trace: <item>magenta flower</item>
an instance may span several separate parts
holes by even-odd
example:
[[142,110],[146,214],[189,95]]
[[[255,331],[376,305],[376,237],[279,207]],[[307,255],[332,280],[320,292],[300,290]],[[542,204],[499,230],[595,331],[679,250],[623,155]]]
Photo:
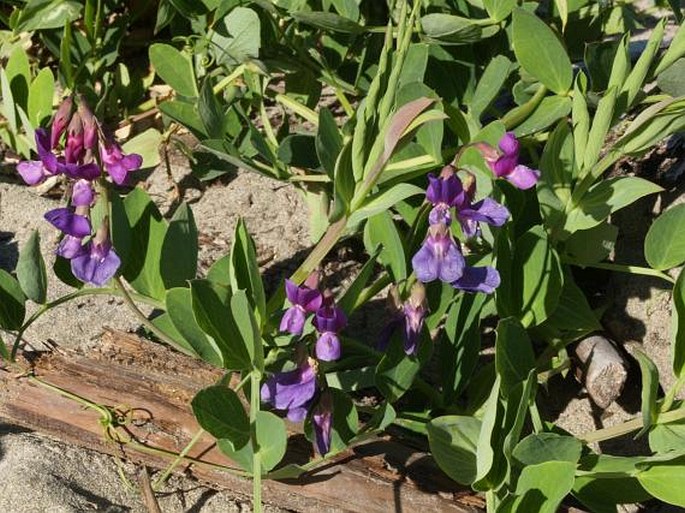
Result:
[[320,291],[315,288],[308,286],[306,281],[304,285],[298,287],[295,283],[290,280],[286,280],[285,287],[287,297],[292,306],[286,310],[282,318],[279,329],[284,332],[288,332],[294,335],[301,335],[305,322],[307,313],[314,313],[321,307],[323,299]]
[[65,235],[60,242],[55,252],[57,255],[70,260],[75,257],[81,254],[82,248],[82,238],[69,235]]
[[85,245],[81,247],[81,251],[76,255],[71,258],[71,269],[74,276],[84,283],[88,283],[97,286],[101,286],[105,284],[115,275],[121,264],[120,259],[114,250],[108,235],[107,220],[105,220],[95,236]]
[[489,152],[485,152],[485,158],[496,177],[500,178],[504,178],[510,182],[516,187],[524,190],[534,187],[540,176],[540,171],[532,169],[518,163],[519,159],[519,143],[515,136],[512,132],[508,132],[499,140],[499,153]]
[[121,147],[115,142],[111,140],[100,145],[100,151],[101,159],[104,165],[105,169],[117,185],[122,185],[126,182],[128,173],[139,169],[142,164],[142,156],[133,153],[126,155],[123,152]]
[[309,358],[304,360],[302,364],[292,371],[276,373],[269,378],[261,387],[261,400],[266,403],[271,404],[275,409],[287,411],[287,418],[294,422],[302,421],[306,416],[309,407],[316,393],[316,362]]
[[507,208],[488,197],[472,204],[467,198],[461,206],[457,207],[457,216],[463,232],[466,237],[473,237],[479,234],[480,229],[477,223],[482,222],[495,226],[502,226],[508,219],[510,214]]
[[38,155],[40,160],[36,161],[28,161],[20,162],[17,166],[17,170],[25,182],[29,185],[35,185],[41,183],[48,177],[59,173],[57,157],[53,154],[50,148],[50,134],[44,129],[40,128],[35,130],[35,138]]
[[54,117],[52,122],[50,136],[50,147],[54,150],[57,146],[61,136],[65,130],[71,118],[73,105],[73,101],[71,97],[68,97],[63,100]]
[[459,247],[452,238],[446,225],[440,223],[430,226],[428,236],[419,250],[412,259],[412,265],[418,280],[425,283],[438,279],[449,284],[461,277],[465,264],[464,258]]
[[80,162],[83,158],[85,154],[84,137],[84,130],[81,118],[78,112],[73,114],[73,115],[67,129],[66,141],[64,153],[66,163],[72,164]]
[[317,310],[313,323],[320,335],[316,342],[315,351],[317,358],[324,361],[334,361],[340,358],[341,351],[341,347],[338,333],[344,329],[347,324],[347,318],[344,312],[333,304],[332,296],[328,296],[324,300],[323,306]]
[[400,303],[400,299],[397,295],[397,289],[392,289],[390,295],[392,301],[394,314],[392,319],[388,323],[381,332],[377,346],[378,350],[382,351],[386,350],[392,336],[400,329],[404,339],[404,350],[407,355],[415,355],[417,350],[426,315],[428,314],[428,307],[425,292],[425,287],[419,281],[412,286],[410,297],[404,303]]
[[330,451],[331,445],[331,435],[333,411],[332,398],[329,391],[323,392],[319,401],[312,414],[312,425],[314,433],[314,445],[321,456],[325,456]]
[[72,190],[71,201],[74,206],[90,206],[94,200],[95,192],[90,182],[84,179],[81,179],[73,184]]

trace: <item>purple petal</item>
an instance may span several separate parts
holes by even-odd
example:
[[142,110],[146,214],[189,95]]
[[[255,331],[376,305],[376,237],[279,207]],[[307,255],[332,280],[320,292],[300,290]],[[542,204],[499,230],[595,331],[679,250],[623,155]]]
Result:
[[340,342],[338,336],[332,332],[324,332],[319,338],[316,343],[315,350],[317,358],[323,361],[334,361],[340,358],[341,352]]
[[453,206],[461,200],[463,195],[463,187],[461,181],[456,175],[452,174],[446,178],[442,177],[436,177],[432,174],[428,175],[429,183],[426,193],[427,199],[435,206],[439,204],[443,204],[447,206]]
[[74,237],[70,235],[65,235],[61,241],[56,251],[56,254],[67,259],[71,259],[81,254],[85,250],[82,244],[82,238]]
[[491,225],[497,226],[501,226],[506,222],[510,215],[507,208],[492,199],[488,197],[470,206],[459,211],[460,218],[480,222],[485,222]]
[[292,371],[275,374],[265,382],[261,389],[261,397],[262,401],[270,404],[275,408],[281,410],[288,410],[302,406],[312,399],[316,391],[316,374],[313,368],[309,364]]
[[347,324],[347,319],[345,314],[340,308],[333,306],[325,306],[317,310],[314,320],[314,325],[320,333],[329,332],[337,333],[343,329]]
[[84,216],[72,213],[68,208],[60,208],[49,211],[44,214],[44,218],[54,226],[66,234],[81,238],[90,235],[91,231],[90,221]]
[[116,273],[121,263],[120,259],[110,245],[105,251],[101,245],[90,242],[87,247],[89,250],[71,259],[71,268],[74,276],[85,283],[101,286],[107,283]]
[[540,176],[540,171],[529,168],[523,165],[517,165],[505,178],[509,181],[516,187],[523,190],[529,189],[535,186]]
[[451,217],[450,207],[444,204],[439,204],[432,209],[429,215],[429,224],[433,225],[438,224],[443,224],[446,226],[450,226],[452,221],[452,215]]
[[510,174],[514,169],[518,162],[518,156],[500,156],[492,165],[491,163],[491,168],[496,177],[504,177]]
[[513,132],[507,132],[500,140],[498,145],[500,149],[504,154],[506,156],[512,156],[516,159],[518,158],[519,150],[519,142],[516,138]]
[[447,250],[444,254],[440,263],[438,273],[439,277],[443,282],[450,283],[461,277],[465,264],[464,258],[459,248],[453,241],[449,240],[449,244]]
[[429,245],[427,240],[412,259],[412,266],[418,280],[424,283],[428,283],[437,279],[439,266],[438,261]]
[[310,403],[309,401],[306,405],[288,409],[286,417],[292,422],[299,422],[303,421],[306,417],[309,407]]
[[17,163],[17,170],[25,182],[29,185],[35,185],[43,181],[47,174],[42,161],[25,161]]
[[137,170],[141,167],[143,160],[142,156],[138,154],[133,153],[124,156],[120,161],[122,166],[129,171],[133,171]]
[[463,275],[457,280],[452,283],[453,287],[469,292],[482,292],[491,295],[500,284],[500,276],[497,270],[491,266],[477,267],[467,267],[464,268]]
[[297,306],[287,309],[282,318],[279,328],[280,332],[287,332],[296,335],[301,335],[305,322],[305,313],[301,307]]
[[76,182],[73,186],[72,193],[72,204],[75,206],[89,206],[92,204],[94,197],[94,191],[90,183],[86,180],[81,179]]
[[426,309],[422,306],[416,308],[407,302],[404,306],[405,326],[405,341],[404,348],[406,354],[411,355],[415,354],[423,326],[426,313]]
[[322,457],[330,451],[331,441],[332,413],[331,409],[325,409],[321,410],[317,409],[312,416],[312,423],[314,431],[315,444],[318,452]]
[[57,172],[57,157],[51,152],[50,135],[45,129],[40,128],[35,130],[35,138],[37,150],[39,157],[47,171],[53,174]]
[[100,177],[101,171],[98,165],[94,163],[92,163],[81,165],[73,163],[58,162],[57,167],[58,171],[73,179],[83,179],[92,181]]
[[289,302],[293,305],[297,305],[299,287],[295,283],[289,279],[285,279],[285,288],[286,296]]
[[301,306],[306,312],[312,313],[317,311],[321,308],[323,301],[323,297],[320,291],[306,287],[300,287],[298,291],[297,304]]
[[122,165],[118,162],[106,165],[106,170],[114,182],[118,185],[124,185],[126,182],[128,170]]

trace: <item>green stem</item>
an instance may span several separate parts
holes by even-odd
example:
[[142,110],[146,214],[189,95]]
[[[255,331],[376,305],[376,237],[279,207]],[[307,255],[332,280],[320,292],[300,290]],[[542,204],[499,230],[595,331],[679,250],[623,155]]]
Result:
[[683,373],[678,379],[671,387],[668,391],[661,406],[660,411],[662,412],[666,412],[670,410],[672,406],[676,396],[681,389],[685,383],[685,373]]
[[[602,441],[622,436],[642,428],[643,426],[643,419],[640,417],[618,425],[590,432],[576,437],[583,443],[588,444]],[[665,424],[680,420],[685,419],[685,408],[681,408],[660,414],[658,418],[657,424]]]
[[230,85],[245,72],[245,65],[241,64],[230,74],[217,83],[213,88],[213,93],[217,94]]
[[256,368],[251,371],[250,408],[251,439],[253,455],[253,513],[262,513],[261,486],[261,479],[262,475],[261,460],[257,435],[257,417],[260,410],[260,386],[261,374]]
[[529,117],[535,110],[545,96],[548,90],[543,84],[538,89],[528,102],[512,110],[502,117],[501,121],[503,122],[507,130],[514,128],[519,125]]
[[159,339],[168,345],[185,354],[193,356],[187,349],[179,345],[175,341],[154,325],[138,307],[127,290],[121,278],[117,276],[114,279],[115,284],[119,290],[126,304],[143,325]]
[[581,267],[587,267],[627,273],[655,277],[665,280],[672,284],[675,284],[675,280],[668,275],[660,271],[654,269],[631,265],[619,264],[608,262],[603,262],[592,264],[583,264],[577,263],[572,260],[562,259],[563,262]]
[[539,411],[535,402],[534,401],[529,405],[529,410],[535,433],[540,433],[544,431],[544,425],[541,418]]
[[181,463],[188,453],[201,438],[205,432],[201,427],[191,440],[178,455],[174,460],[154,482],[151,486],[154,491],[157,491],[166,481],[175,468]]
[[[123,296],[119,290],[112,288],[84,288],[64,295],[50,302],[43,305],[26,320],[19,330],[14,342],[11,353],[11,360],[14,361],[24,333],[32,324],[51,309],[74,299],[90,295],[106,295]],[[139,301],[147,303],[156,308],[165,309],[164,305],[153,299],[137,294],[133,294]]]

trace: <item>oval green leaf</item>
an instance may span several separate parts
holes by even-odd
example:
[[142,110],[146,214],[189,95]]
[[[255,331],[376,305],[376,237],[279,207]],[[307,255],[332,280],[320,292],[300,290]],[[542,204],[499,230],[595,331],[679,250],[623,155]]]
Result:
[[646,260],[652,268],[659,270],[666,270],[677,266],[685,262],[685,239],[682,235],[685,230],[685,204],[680,204],[665,211],[652,224],[645,239],[644,248]]

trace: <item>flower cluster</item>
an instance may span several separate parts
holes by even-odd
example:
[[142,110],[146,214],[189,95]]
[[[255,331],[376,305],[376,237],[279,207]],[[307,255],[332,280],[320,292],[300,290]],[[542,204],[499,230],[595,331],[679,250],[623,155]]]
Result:
[[318,287],[320,278],[315,272],[300,287],[288,279],[285,284],[286,296],[291,305],[283,315],[280,325],[280,331],[299,336],[303,333],[308,314],[314,314],[312,322],[318,333],[314,349],[315,359],[308,355],[305,344],[299,345],[295,361],[297,366],[294,370],[274,373],[261,387],[261,400],[277,409],[285,411],[288,419],[294,422],[303,421],[310,412],[314,433],[315,445],[321,456],[330,451],[333,411],[331,394],[317,380],[319,361],[334,361],[340,358],[341,346],[338,334],[347,325],[347,319],[343,311],[335,305],[332,294],[328,291],[321,292]]
[[107,219],[93,232],[90,219],[90,210],[97,197],[92,183],[100,177],[103,168],[115,183],[120,185],[125,183],[128,172],[138,169],[142,163],[142,157],[136,154],[124,155],[122,149],[114,140],[104,137],[101,126],[82,98],[78,99],[76,109],[72,98],[68,97],[63,101],[54,117],[49,131],[41,128],[36,130],[35,137],[39,160],[20,162],[17,166],[18,172],[28,185],[38,185],[51,176],[62,175],[69,179],[71,186],[70,206],[49,211],[45,215],[45,219],[62,232],[63,237],[56,251],[59,256],[70,259],[73,275],[85,283],[102,286],[114,276],[121,263],[112,246],[109,236]]
[[460,224],[464,235],[469,238],[479,235],[481,222],[496,226],[504,225],[509,216],[509,211],[504,206],[489,198],[474,202],[475,190],[475,180],[469,174],[465,184],[458,178],[455,167],[448,165],[442,171],[439,176],[429,175],[429,185],[426,192],[426,197],[433,207],[430,213],[428,234],[422,246],[412,259],[413,268],[419,282],[427,283],[438,279],[464,291],[492,293],[501,282],[498,271],[491,266],[475,267],[466,265],[460,244],[452,237],[450,226],[454,215]]

